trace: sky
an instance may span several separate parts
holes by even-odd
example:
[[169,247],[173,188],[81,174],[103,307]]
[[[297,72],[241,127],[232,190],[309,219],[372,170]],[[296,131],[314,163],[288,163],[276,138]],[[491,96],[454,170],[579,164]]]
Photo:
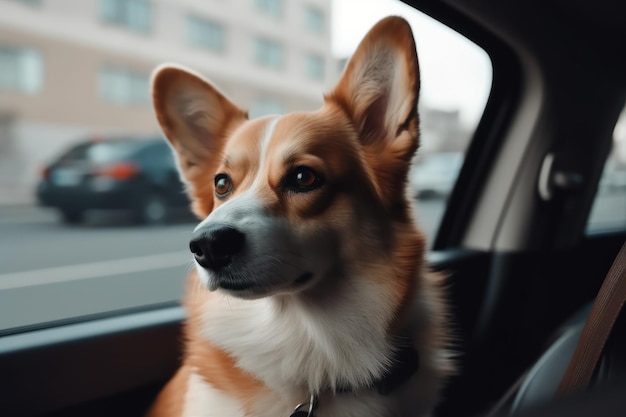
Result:
[[484,108],[491,85],[492,73],[490,61],[486,53],[470,41],[432,18],[397,0],[332,0],[332,46],[333,54],[338,57],[349,57],[369,29],[380,19],[389,15],[399,15],[408,20],[413,30],[415,36],[421,75],[421,91],[420,100],[427,106],[449,110],[460,109],[463,123],[468,126],[475,126]]

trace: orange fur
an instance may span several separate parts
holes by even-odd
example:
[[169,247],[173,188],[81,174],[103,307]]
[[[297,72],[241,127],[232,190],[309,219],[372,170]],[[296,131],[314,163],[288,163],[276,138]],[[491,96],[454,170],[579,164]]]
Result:
[[163,417],[182,416],[185,396],[187,389],[187,384],[190,374],[190,370],[188,366],[182,366],[161,392],[157,399],[147,414],[148,417]]

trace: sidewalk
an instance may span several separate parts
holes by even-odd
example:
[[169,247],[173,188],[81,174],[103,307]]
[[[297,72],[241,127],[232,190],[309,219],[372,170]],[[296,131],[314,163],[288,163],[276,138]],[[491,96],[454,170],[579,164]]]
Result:
[[0,224],[22,223],[48,219],[49,219],[57,215],[50,209],[41,207],[34,204],[0,204]]

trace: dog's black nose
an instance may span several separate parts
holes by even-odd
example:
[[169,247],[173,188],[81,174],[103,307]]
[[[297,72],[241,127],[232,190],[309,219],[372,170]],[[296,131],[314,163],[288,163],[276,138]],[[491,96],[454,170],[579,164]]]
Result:
[[223,226],[214,226],[207,228],[202,228],[196,231],[189,245],[196,261],[204,268],[216,271],[230,264],[233,258],[243,250],[245,241],[245,235],[235,228]]

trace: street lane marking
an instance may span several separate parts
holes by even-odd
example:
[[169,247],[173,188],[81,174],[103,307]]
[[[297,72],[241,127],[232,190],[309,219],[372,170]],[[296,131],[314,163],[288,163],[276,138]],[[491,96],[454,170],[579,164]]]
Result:
[[55,267],[19,272],[0,274],[0,289],[6,289],[45,284],[95,278],[155,270],[185,265],[190,266],[192,261],[191,254],[187,251],[173,252],[112,260]]

